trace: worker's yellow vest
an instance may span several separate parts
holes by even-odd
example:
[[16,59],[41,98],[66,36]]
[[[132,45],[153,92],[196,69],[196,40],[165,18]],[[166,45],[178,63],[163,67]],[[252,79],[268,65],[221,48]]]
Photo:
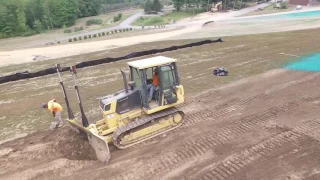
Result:
[[62,106],[61,105],[57,103],[52,100],[48,102],[48,110],[50,110],[52,112],[61,112],[62,110]]

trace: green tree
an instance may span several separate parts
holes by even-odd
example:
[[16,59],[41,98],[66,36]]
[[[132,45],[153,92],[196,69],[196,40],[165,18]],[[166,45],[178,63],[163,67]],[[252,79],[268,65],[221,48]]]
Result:
[[[109,10],[115,10],[131,6],[137,1],[127,0],[0,0],[0,38],[21,35],[30,35],[36,32],[40,32],[44,29],[49,29],[60,28],[64,25],[69,26],[74,25],[77,18],[98,15],[101,11],[102,7],[104,7],[105,12]],[[156,0],[155,4],[155,8],[158,12],[159,0]],[[153,7],[149,0],[149,5],[148,12],[151,12]],[[121,19],[120,15],[118,19]]]
[[199,7],[201,4],[201,0],[193,0],[193,3],[194,7],[199,8]]
[[162,5],[160,4],[159,0],[154,0],[152,6],[152,10],[157,13],[158,12],[162,11],[161,10]]
[[9,9],[5,6],[0,6],[0,31],[3,37],[9,37],[9,35],[15,32],[15,19],[13,15],[13,14],[10,13]]
[[194,7],[193,6],[195,3],[194,4],[195,0],[185,0],[185,6],[188,8]]
[[44,10],[44,14],[42,20],[45,26],[49,29],[53,29],[52,16],[50,10],[51,8],[49,6],[50,2],[49,4],[50,0],[44,0],[44,5],[43,3]]
[[281,2],[280,5],[281,9],[287,9],[288,7],[288,3],[286,2]]
[[1,0],[0,3],[0,32],[2,37],[8,37],[18,35],[28,30],[28,28],[26,24],[26,17],[24,9],[24,1],[20,0]]
[[98,15],[100,13],[103,1],[101,0],[78,0],[79,12],[79,17],[85,17]]
[[173,1],[173,5],[176,10],[179,11],[180,11],[182,6],[184,5],[185,1],[183,0],[171,0]]
[[17,31],[19,32],[23,32],[27,31],[26,19],[26,15],[24,9],[24,2],[21,0],[14,0],[11,2],[15,3],[16,7],[17,7],[16,9],[17,25],[18,23]]
[[26,20],[26,24],[31,28],[33,28],[34,24],[36,20],[41,20],[44,14],[44,9],[43,0],[26,0],[25,6]]
[[40,33],[43,29],[42,22],[41,24],[40,20],[36,20],[34,23],[33,28],[37,33]]
[[44,27],[43,28],[51,29],[52,27],[51,26],[51,22],[48,16],[47,15],[43,15],[42,18],[42,22]]
[[76,19],[77,19],[79,11],[78,7],[77,0],[53,0],[49,1],[50,12],[52,19],[53,26],[59,28],[63,26],[64,24],[67,26],[75,25],[74,24]]
[[152,5],[150,0],[147,0],[145,4],[144,11],[144,12],[148,14],[152,12]]

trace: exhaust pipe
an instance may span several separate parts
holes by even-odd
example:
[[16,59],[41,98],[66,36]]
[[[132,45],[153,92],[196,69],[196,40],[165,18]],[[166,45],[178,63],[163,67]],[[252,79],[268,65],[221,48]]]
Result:
[[79,89],[76,81],[75,76],[77,72],[76,73],[76,68],[75,66],[71,66],[70,69],[70,70],[72,73],[74,84],[75,84],[74,87],[76,91],[78,101],[81,113],[82,121],[83,128],[84,127],[88,127],[89,125],[88,121],[84,113],[84,112],[80,96],[79,91]]
[[128,85],[126,75],[124,71],[120,70],[122,74],[123,78],[124,86],[126,94],[127,92],[128,94]]

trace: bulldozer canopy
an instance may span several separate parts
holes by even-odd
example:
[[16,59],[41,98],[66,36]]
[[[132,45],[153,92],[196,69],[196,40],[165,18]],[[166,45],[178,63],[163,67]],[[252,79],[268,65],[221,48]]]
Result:
[[132,61],[133,62],[128,62],[128,65],[135,68],[140,69],[144,69],[148,68],[163,65],[178,61],[175,59],[162,56],[157,56],[155,57],[140,60]]

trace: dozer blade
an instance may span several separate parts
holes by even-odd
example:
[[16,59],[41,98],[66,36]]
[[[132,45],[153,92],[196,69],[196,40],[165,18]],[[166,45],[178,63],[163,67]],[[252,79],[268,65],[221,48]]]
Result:
[[76,122],[76,120],[67,120],[70,125],[71,125],[72,129],[81,134],[85,135],[88,140],[90,144],[93,148],[95,150],[96,156],[98,160],[105,163],[106,164],[108,164],[111,157],[110,152],[108,145],[108,142],[98,135],[95,134],[89,130],[85,128],[81,125]]

